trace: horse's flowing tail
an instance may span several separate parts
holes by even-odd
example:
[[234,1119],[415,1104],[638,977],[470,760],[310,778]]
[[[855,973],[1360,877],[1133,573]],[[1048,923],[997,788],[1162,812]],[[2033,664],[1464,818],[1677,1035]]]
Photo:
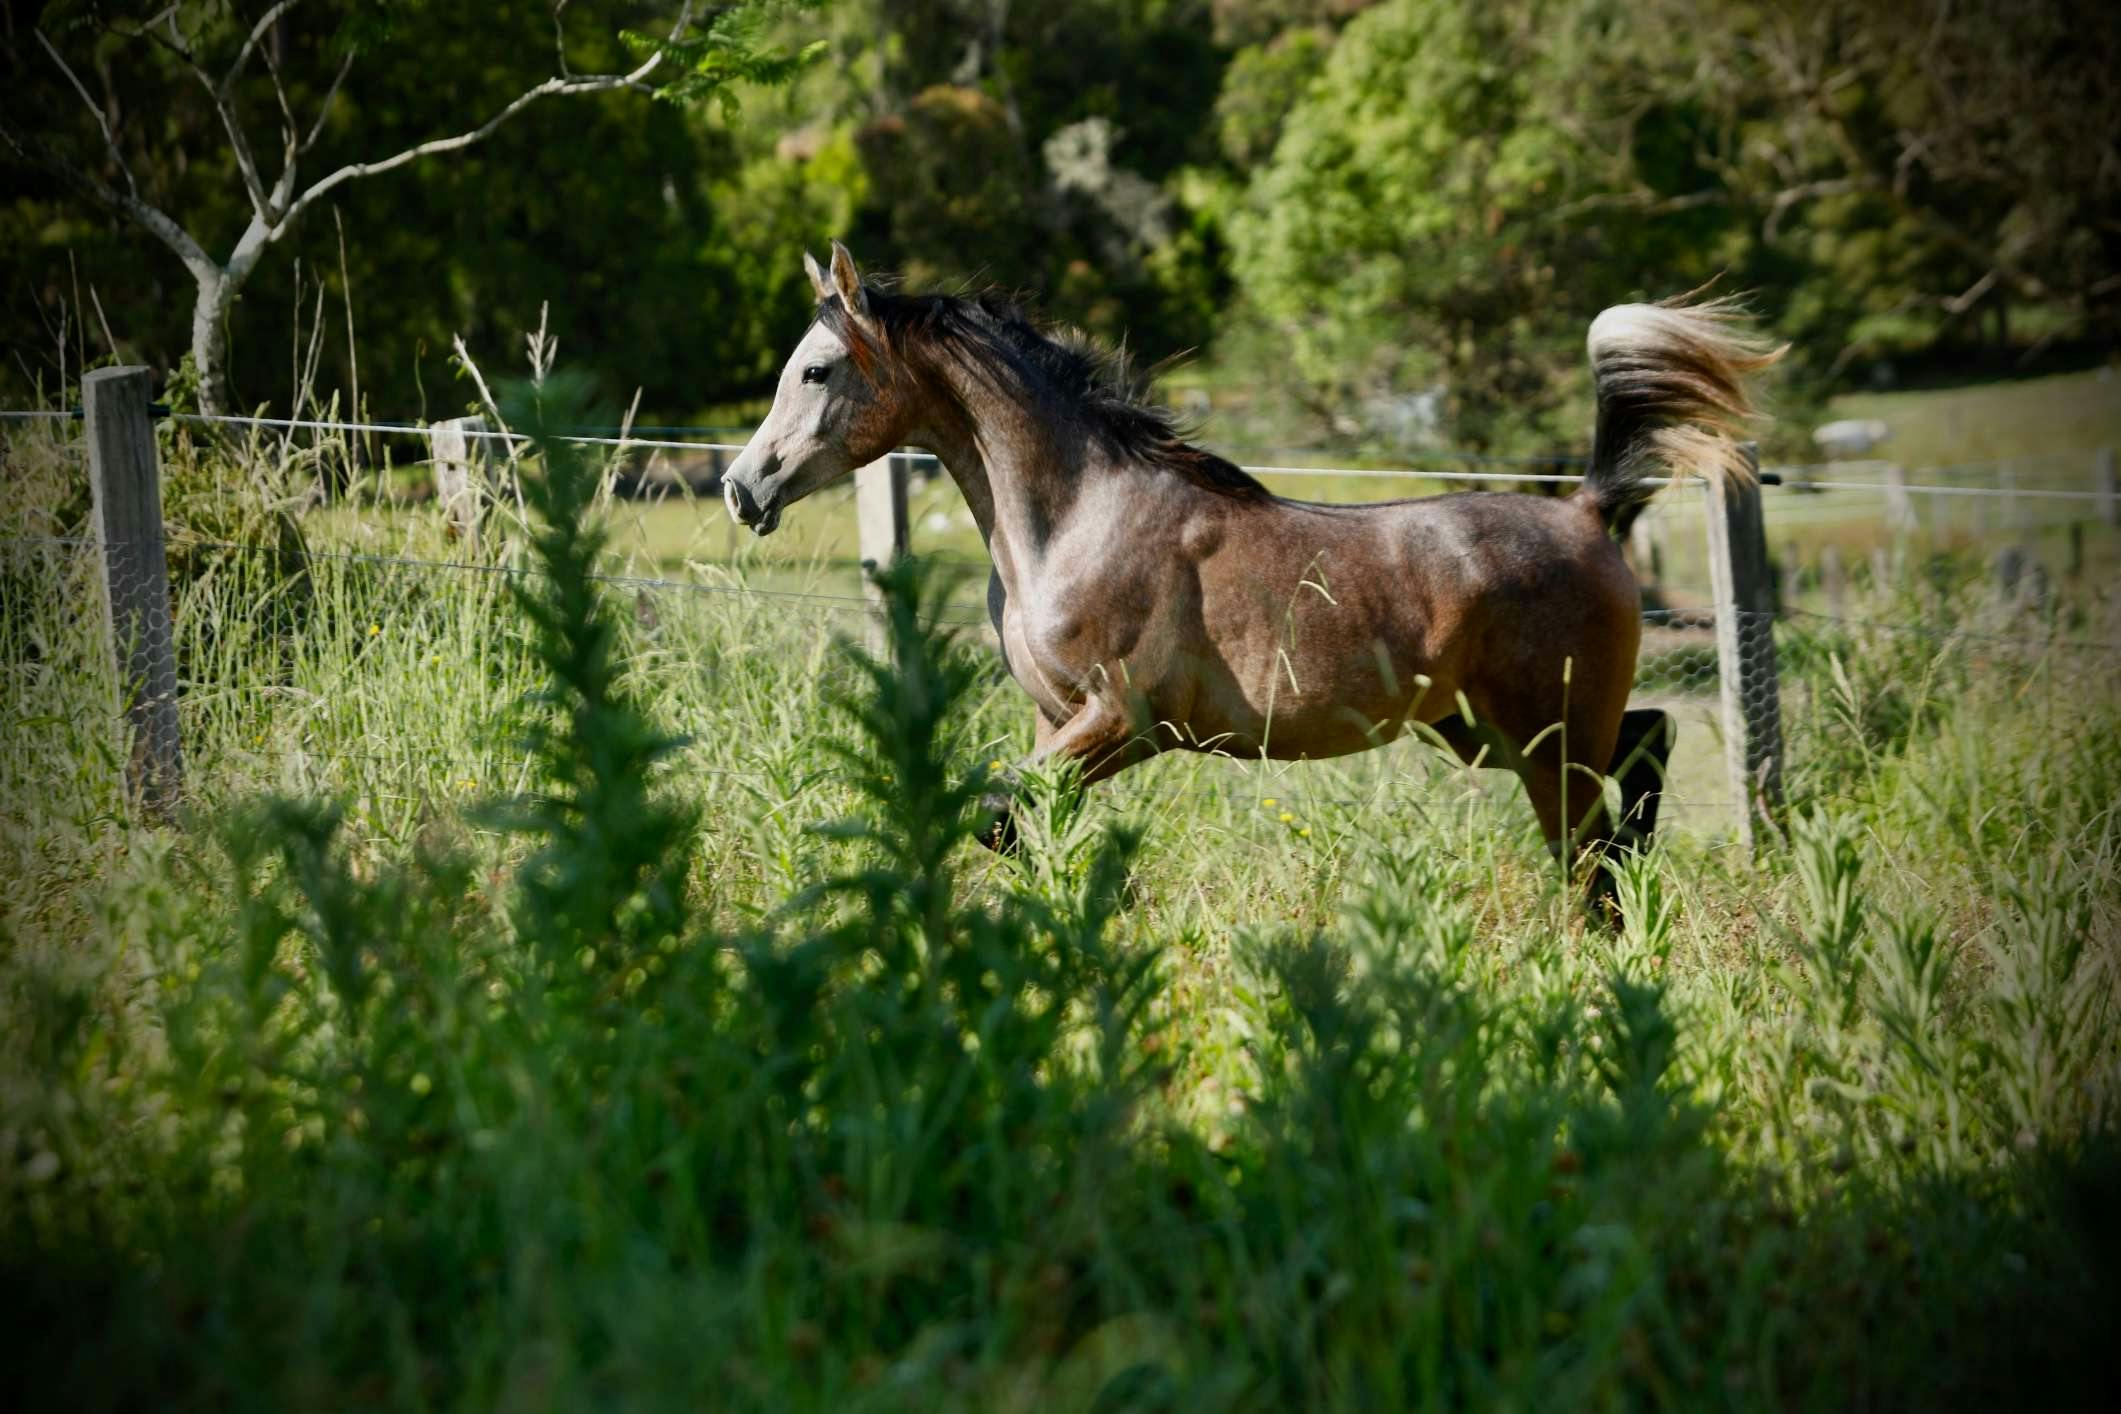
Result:
[[1746,378],[1778,360],[1784,351],[1750,332],[1737,300],[1724,298],[1697,303],[1630,304],[1605,309],[1591,324],[1587,341],[1594,374],[1598,414],[1591,464],[1581,492],[1609,528],[1623,534],[1657,488],[1648,482],[1660,475],[1746,478],[1752,474],[1736,443],[1744,423],[1756,416],[1745,385]]

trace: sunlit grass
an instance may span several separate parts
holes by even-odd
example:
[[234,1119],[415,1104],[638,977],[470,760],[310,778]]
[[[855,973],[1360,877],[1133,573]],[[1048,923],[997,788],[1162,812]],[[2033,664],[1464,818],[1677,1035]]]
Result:
[[[2002,613],[1974,564],[1920,583],[1859,587],[1862,615],[1923,624],[1929,636],[1794,629],[1784,642],[1795,837],[1755,856],[1732,843],[1727,814],[1685,811],[1625,880],[1630,922],[1610,934],[1578,918],[1509,778],[1468,772],[1414,742],[1325,764],[1166,757],[1076,800],[1063,780],[1035,780],[1022,856],[994,859],[913,808],[1031,742],[1025,701],[976,639],[947,652],[950,707],[891,694],[834,644],[868,624],[863,606],[752,595],[762,562],[713,563],[669,528],[693,589],[606,582],[613,690],[678,739],[652,796],[684,819],[675,893],[636,892],[571,934],[520,901],[528,838],[509,809],[552,790],[555,748],[525,740],[552,655],[508,591],[552,582],[517,546],[455,546],[420,508],[388,520],[309,514],[299,576],[273,550],[180,557],[177,608],[190,811],[174,829],[134,819],[86,548],[10,546],[0,640],[10,697],[0,755],[0,1008],[0,1232],[37,1283],[18,1325],[103,1342],[91,1387],[156,1393],[149,1368],[209,1401],[242,1378],[273,1403],[383,1367],[396,1400],[788,1404],[799,1389],[887,1404],[979,1408],[1113,1387],[1113,1403],[1385,1404],[1509,1395],[1530,1406],[1654,1397],[1748,1405],[1990,1393],[2025,1330],[2081,1331],[2099,1271],[2058,1194],[2091,1183],[2116,1101],[2121,732],[2112,659],[1938,636]],[[1688,696],[1674,794],[1723,800],[1722,751]],[[69,535],[66,464],[27,460],[17,524]],[[567,834],[562,862],[609,883],[625,815]],[[1022,1124],[992,1132],[941,1101],[970,1075]],[[599,567],[651,564],[648,523],[619,511]],[[1032,970],[1009,1006],[980,1010],[969,993],[1019,955]],[[1072,986],[1063,1033],[1003,1032]],[[1121,881],[1098,873],[1113,830],[1140,833]],[[255,815],[260,795],[338,801],[338,824],[304,806]],[[350,1004],[346,967],[387,975],[389,992]],[[768,586],[832,590],[818,557]],[[2107,624],[2114,606],[2079,583],[2071,611]],[[802,968],[851,948],[815,995]],[[1151,981],[1124,1025],[1099,1008]],[[561,761],[606,761],[594,730]],[[861,727],[847,703],[897,704]],[[284,1340],[258,1323],[306,1310]]]

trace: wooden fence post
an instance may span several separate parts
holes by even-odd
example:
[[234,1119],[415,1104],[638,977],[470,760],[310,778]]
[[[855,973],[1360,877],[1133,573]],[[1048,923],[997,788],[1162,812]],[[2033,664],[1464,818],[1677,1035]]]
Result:
[[1639,577],[1654,585],[1661,585],[1663,570],[1663,551],[1664,528],[1660,519],[1646,509],[1638,515],[1631,528],[1630,541],[1634,565]]
[[1905,468],[1898,463],[1885,465],[1884,472],[1886,521],[1889,529],[1896,533],[1914,531],[1918,526],[1918,521],[1907,485]]
[[113,367],[90,372],[82,380],[85,431],[97,537],[106,581],[106,616],[119,684],[131,730],[129,785],[134,796],[149,812],[168,815],[182,787],[182,757],[177,714],[173,628],[159,486],[159,469],[150,412],[150,375],[144,367]]
[[2116,449],[2110,446],[2099,448],[2095,464],[2095,489],[2098,497],[2095,503],[2099,519],[2107,526],[2121,525],[2121,474],[2117,474]]
[[450,534],[476,550],[491,496],[488,474],[489,454],[485,417],[476,415],[447,419],[429,429],[430,454],[437,497],[446,516]]
[[[1779,830],[1783,810],[1781,729],[1778,668],[1774,635],[1774,582],[1767,554],[1762,501],[1757,480],[1708,484],[1707,528],[1719,664],[1722,722],[1729,779],[1740,805],[1740,837],[1750,846],[1760,842],[1762,823]],[[1757,470],[1757,445],[1745,444],[1747,464]]]
[[[863,566],[864,591],[874,607],[881,606],[881,595],[874,582],[873,572],[887,568],[910,551],[907,460],[903,457],[889,454],[855,472],[859,555]],[[872,622],[873,644],[882,647],[880,622]]]
[[2003,522],[2006,527],[2013,530],[2025,528],[2026,520],[2022,498],[2018,496],[2018,477],[2015,468],[2005,464],[1999,470],[1998,482],[2003,494]]
[[1821,583],[1829,615],[1839,619],[1846,616],[1847,574],[1840,548],[1832,542],[1822,549],[1820,564]]

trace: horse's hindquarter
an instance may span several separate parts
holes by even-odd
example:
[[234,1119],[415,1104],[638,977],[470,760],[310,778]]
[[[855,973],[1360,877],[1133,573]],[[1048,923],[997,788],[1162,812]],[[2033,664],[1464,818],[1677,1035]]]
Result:
[[1412,722],[1433,722],[1456,711],[1460,694],[1490,699],[1495,683],[1560,678],[1563,657],[1609,656],[1624,646],[1631,676],[1634,645],[1611,642],[1616,614],[1624,610],[1628,632],[1635,624],[1634,582],[1596,522],[1579,507],[1520,495],[1468,495],[1359,507],[1317,507],[1291,503],[1231,507],[1216,546],[1198,562],[1201,628],[1190,722],[1196,736],[1219,739],[1223,749],[1285,757],[1341,755],[1391,739]]

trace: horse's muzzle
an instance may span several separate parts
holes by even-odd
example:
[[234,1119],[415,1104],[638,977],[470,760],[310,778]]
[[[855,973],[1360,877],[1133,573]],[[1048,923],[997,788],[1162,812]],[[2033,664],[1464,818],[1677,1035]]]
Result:
[[725,477],[724,486],[725,504],[733,520],[749,528],[758,536],[770,535],[778,526],[782,509],[777,498],[762,506],[748,487],[734,477]]

